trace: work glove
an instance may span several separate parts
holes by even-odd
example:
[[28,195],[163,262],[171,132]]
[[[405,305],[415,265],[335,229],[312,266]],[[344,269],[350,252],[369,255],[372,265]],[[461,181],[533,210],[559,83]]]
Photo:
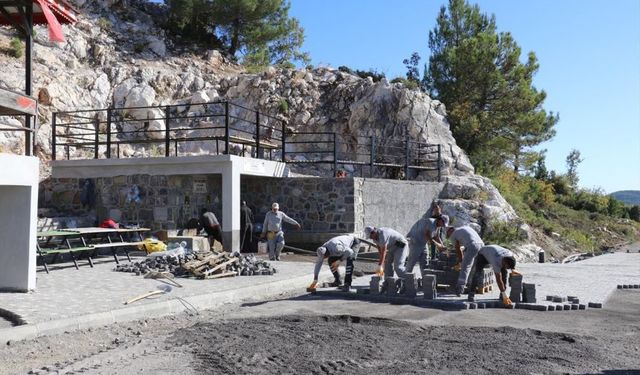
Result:
[[500,296],[501,296],[502,301],[504,305],[508,306],[512,305],[512,301],[510,299],[507,295],[506,292],[501,292]]
[[384,269],[382,265],[381,264],[378,268],[378,270],[376,272],[376,276],[383,277],[384,275]]
[[456,263],[453,267],[453,271],[459,272],[461,269],[461,265],[460,263]]
[[310,285],[308,288],[309,289],[316,289],[317,287],[317,280],[314,280]]

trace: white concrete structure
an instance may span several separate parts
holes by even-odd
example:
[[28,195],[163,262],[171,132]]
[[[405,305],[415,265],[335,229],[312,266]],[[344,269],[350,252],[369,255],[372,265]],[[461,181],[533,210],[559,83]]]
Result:
[[37,157],[24,156],[9,154],[0,154],[0,290],[25,292],[36,288],[36,236],[39,172],[39,161]]
[[225,248],[229,248],[233,251],[240,251],[240,175],[246,175],[272,177],[284,177],[289,173],[285,163],[259,159],[241,157],[233,155],[209,155],[205,156],[144,158],[110,159],[66,160],[52,161],[52,178],[90,178],[111,177],[143,174],[162,175],[222,174],[222,229]]

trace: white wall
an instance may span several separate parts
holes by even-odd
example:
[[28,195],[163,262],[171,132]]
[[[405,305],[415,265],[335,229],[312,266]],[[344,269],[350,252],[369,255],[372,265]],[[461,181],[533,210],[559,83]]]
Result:
[[39,163],[38,158],[6,154],[0,154],[0,290],[21,291],[33,290],[36,286],[36,237]]

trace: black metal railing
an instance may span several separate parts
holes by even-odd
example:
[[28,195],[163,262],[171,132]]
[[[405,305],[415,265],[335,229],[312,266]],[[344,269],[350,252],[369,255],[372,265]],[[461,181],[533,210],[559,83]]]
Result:
[[249,149],[253,152],[250,156],[282,161],[285,122],[277,118],[227,101],[177,105],[133,107],[57,112],[52,115],[52,160],[56,159],[60,150],[66,159],[85,159],[91,157],[97,159],[128,156],[133,152],[135,156],[182,156],[192,154],[235,154],[246,156]]
[[344,136],[331,132],[288,132],[284,120],[228,101],[160,106],[134,107],[59,112],[53,113],[52,126],[52,160],[61,154],[67,159],[173,156],[212,154],[232,154],[286,162],[293,165],[310,164],[329,164],[334,176],[340,167],[351,166],[362,176],[389,177],[411,179],[420,171],[431,171],[434,178],[441,179],[441,146],[405,139],[370,136]]

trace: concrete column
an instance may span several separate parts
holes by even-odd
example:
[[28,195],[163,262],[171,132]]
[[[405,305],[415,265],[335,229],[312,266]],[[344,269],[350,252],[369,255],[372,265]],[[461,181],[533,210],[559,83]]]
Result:
[[17,291],[24,292],[36,289],[36,242],[39,162],[36,157],[27,157],[15,155],[0,154],[0,208],[0,290]]
[[222,235],[225,249],[233,252],[240,251],[240,175],[243,168],[243,161],[233,158],[224,166],[222,176]]

